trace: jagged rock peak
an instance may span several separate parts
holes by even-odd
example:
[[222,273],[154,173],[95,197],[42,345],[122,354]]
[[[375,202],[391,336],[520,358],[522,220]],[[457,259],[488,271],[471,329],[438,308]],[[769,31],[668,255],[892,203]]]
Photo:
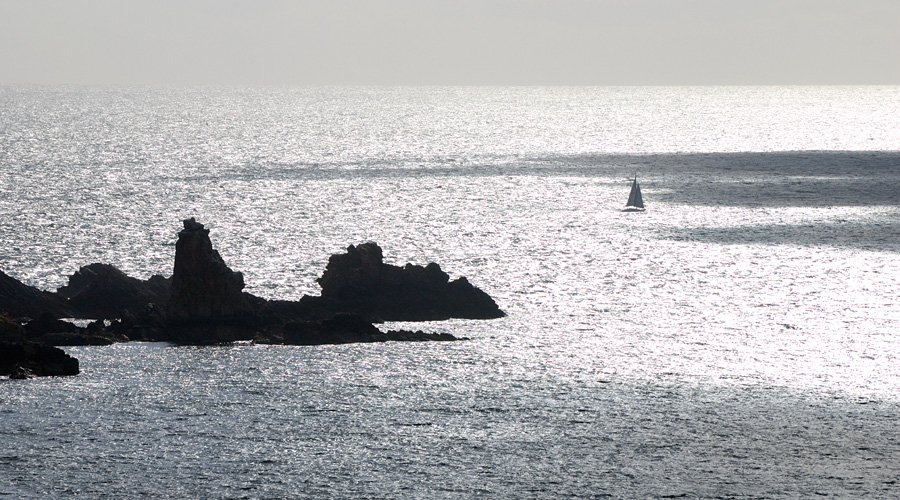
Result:
[[249,306],[242,294],[244,286],[243,275],[230,269],[219,254],[212,246],[208,229],[191,217],[183,221],[184,229],[178,233],[172,282],[171,295],[168,306],[168,317],[173,323],[202,321],[240,317],[249,313]]
[[64,317],[70,317],[73,312],[63,297],[53,293],[43,291],[25,284],[10,276],[0,270],[0,312],[4,312],[13,317],[25,317],[36,318],[47,312],[57,318]]
[[[205,226],[201,223],[197,222],[195,218],[191,217],[191,218],[183,220],[183,224],[184,228],[182,232],[188,231],[189,232],[203,231]],[[210,230],[205,230],[205,233],[208,234]]]
[[504,313],[487,294],[473,286],[463,277],[450,282],[449,277],[435,262],[424,266],[409,264],[403,267],[384,264],[382,250],[376,243],[369,242],[357,246],[349,245],[345,254],[332,255],[322,276],[317,280],[322,289],[322,297],[330,301],[335,308],[371,319],[389,321],[418,321],[457,318],[486,319],[503,317]]
[[165,304],[168,300],[170,288],[170,280],[158,275],[154,276],[147,280],[140,280],[129,276],[112,265],[99,263],[95,263],[82,267],[69,277],[68,285],[58,288],[58,294],[67,299],[76,317],[87,318],[120,318],[125,310],[133,312],[143,310],[148,303]]

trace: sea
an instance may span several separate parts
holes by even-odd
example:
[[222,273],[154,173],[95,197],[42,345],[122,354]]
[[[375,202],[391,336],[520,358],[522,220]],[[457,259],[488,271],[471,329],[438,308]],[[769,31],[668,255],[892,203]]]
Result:
[[[494,297],[506,318],[378,325],[450,333],[468,340],[451,342],[286,346],[245,343],[197,348],[149,342],[64,349],[80,360],[80,376],[0,381],[0,498],[426,498],[430,499],[691,498],[899,498],[900,483],[900,86],[668,87],[120,87],[0,86],[0,270],[32,286],[53,291],[81,266],[102,261],[138,278],[172,274],[175,241],[183,219],[193,217],[208,227],[213,244],[232,269],[243,273],[247,291],[272,300],[314,295],[329,257],[352,244],[377,241],[390,265],[437,263],[454,278],[461,276]],[[622,212],[634,178],[642,188],[646,212]]]

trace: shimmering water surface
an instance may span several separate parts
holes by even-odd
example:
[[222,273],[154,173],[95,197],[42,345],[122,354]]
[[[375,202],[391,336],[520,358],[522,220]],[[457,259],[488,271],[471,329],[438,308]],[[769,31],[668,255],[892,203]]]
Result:
[[[105,261],[136,277],[170,273],[179,221],[192,215],[209,226],[214,244],[232,268],[243,272],[250,292],[273,299],[319,293],[315,282],[330,255],[351,244],[377,240],[392,264],[437,262],[453,276],[463,275],[493,296],[508,314],[505,319],[405,325],[470,337],[468,342],[307,347],[238,345],[202,349],[142,343],[66,349],[81,360],[81,376],[0,383],[0,497],[342,497],[505,498],[616,497],[788,498],[820,495],[889,497],[900,495],[900,302],[900,87],[636,88],[481,88],[149,89],[0,87],[0,269],[31,285],[53,290],[81,265]],[[634,174],[642,184],[647,213],[621,213]]]

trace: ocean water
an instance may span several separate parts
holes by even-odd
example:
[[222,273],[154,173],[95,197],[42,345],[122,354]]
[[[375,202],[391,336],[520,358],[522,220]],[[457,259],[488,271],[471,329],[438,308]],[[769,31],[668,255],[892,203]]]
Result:
[[[498,320],[383,325],[448,332],[471,339],[463,342],[296,347],[242,344],[200,348],[141,343],[65,349],[81,360],[81,376],[0,382],[0,498],[188,498],[763,498],[900,496],[900,130],[900,87],[368,88],[168,88],[0,87],[0,270],[34,286],[52,291],[82,264],[107,262],[138,278],[170,273],[181,219],[193,216],[210,228],[213,242],[231,268],[243,272],[248,291],[264,297],[293,299],[316,293],[328,256],[352,244],[376,240],[391,264],[438,262],[452,276],[464,276],[494,297],[509,316]],[[621,213],[636,174],[648,209],[645,213]]]

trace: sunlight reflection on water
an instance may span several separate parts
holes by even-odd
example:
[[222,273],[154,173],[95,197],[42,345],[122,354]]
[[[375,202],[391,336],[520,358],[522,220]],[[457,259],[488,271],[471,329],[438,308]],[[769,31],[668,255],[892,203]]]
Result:
[[[330,255],[360,242],[377,241],[391,264],[438,262],[452,277],[463,276],[493,296],[509,316],[498,320],[382,325],[449,332],[472,340],[452,343],[296,347],[239,345],[204,349],[138,344],[69,349],[82,361],[80,377],[0,383],[3,451],[0,455],[0,496],[223,496],[559,498],[597,492],[640,498],[668,495],[794,497],[820,491],[849,496],[890,492],[898,448],[896,417],[900,396],[897,284],[900,244],[900,158],[891,152],[776,152],[794,149],[887,149],[900,142],[900,113],[874,113],[898,92],[894,87],[867,89],[429,89],[232,91],[223,95],[138,93],[114,105],[105,94],[85,97],[122,110],[114,126],[58,100],[4,87],[0,160],[0,269],[37,287],[55,289],[82,264],[108,262],[137,277],[171,273],[175,236],[183,217],[194,216],[210,228],[213,242],[231,268],[243,272],[248,291],[264,297],[293,299],[320,292],[316,283]],[[640,177],[648,212],[620,213],[633,174]],[[23,102],[46,112],[31,114]]]

